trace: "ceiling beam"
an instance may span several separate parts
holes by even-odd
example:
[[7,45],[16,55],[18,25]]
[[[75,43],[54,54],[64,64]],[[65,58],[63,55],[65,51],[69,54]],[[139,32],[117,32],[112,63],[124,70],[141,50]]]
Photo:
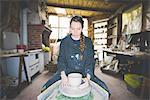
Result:
[[123,13],[124,11],[128,10],[133,7],[143,2],[139,0],[140,1],[135,1],[137,0],[131,2],[127,5],[125,5],[120,8],[111,16],[110,15],[110,19],[118,15],[119,14]]
[[58,7],[63,8],[76,9],[80,10],[93,11],[105,13],[110,13],[110,14],[115,12],[117,10],[115,9],[108,9],[98,8],[84,7],[72,5],[60,4],[51,3],[47,3],[47,6]]
[[104,2],[113,3],[128,3],[132,1],[138,1],[136,0],[104,0]]
[[[59,17],[59,14],[55,13],[48,13],[48,15],[58,15]],[[91,18],[93,16],[81,16],[84,18]],[[65,15],[60,15],[63,16],[67,16]]]
[[123,8],[123,11],[127,10],[137,5],[142,3],[142,1],[141,0],[135,1],[137,0],[133,1],[127,5]]

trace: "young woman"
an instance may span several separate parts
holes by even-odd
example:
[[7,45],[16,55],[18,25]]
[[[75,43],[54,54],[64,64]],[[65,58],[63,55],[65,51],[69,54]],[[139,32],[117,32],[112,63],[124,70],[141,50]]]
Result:
[[91,80],[95,82],[99,85],[104,89],[109,92],[107,87],[104,82],[103,82],[94,75],[94,65],[95,67],[94,53],[92,41],[91,42],[90,38],[84,36],[82,32],[83,26],[84,26],[84,22],[81,16],[75,16],[71,19],[70,24],[70,35],[67,36],[63,39],[62,40],[60,45],[60,49],[58,58],[57,71],[51,79],[43,86],[43,91],[55,82],[61,79],[61,85],[63,86],[67,86],[68,84],[68,80],[67,76],[69,73],[76,72],[81,73],[85,78],[85,83],[81,85],[84,87],[88,86],[89,82],[89,80]]

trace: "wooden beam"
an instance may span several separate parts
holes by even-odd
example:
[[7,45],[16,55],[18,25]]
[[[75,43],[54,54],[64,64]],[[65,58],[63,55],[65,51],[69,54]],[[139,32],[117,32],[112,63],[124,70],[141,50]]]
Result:
[[93,11],[106,13],[110,13],[110,14],[115,12],[117,10],[115,9],[108,9],[98,8],[84,7],[72,5],[60,4],[51,3],[47,3],[47,6],[58,7],[63,8],[76,9],[80,10]]
[[125,11],[137,5],[142,3],[142,1],[140,0],[136,1],[133,1],[123,8],[123,11]]
[[108,18],[110,19],[116,17],[117,15],[122,13],[127,10],[143,2],[139,0],[140,1],[135,1],[137,0],[131,2],[127,5],[123,6],[116,11],[113,15]]
[[[59,17],[59,14],[55,13],[48,13],[48,15],[58,15]],[[84,18],[91,18],[93,16],[81,16]],[[65,15],[60,15],[63,16],[67,16]]]
[[134,1],[139,1],[137,0],[104,0],[104,2],[113,3],[128,3]]

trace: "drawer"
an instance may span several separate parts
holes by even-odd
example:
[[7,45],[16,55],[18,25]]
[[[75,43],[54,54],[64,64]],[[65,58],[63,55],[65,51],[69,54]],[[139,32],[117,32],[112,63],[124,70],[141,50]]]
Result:
[[29,57],[29,66],[31,66],[36,63],[39,62],[39,54],[30,54]]
[[32,76],[38,72],[39,70],[39,63],[37,63],[32,66],[30,66],[29,70],[30,68],[30,73],[29,71],[30,75],[31,76]]
[[39,63],[39,59],[34,59],[36,60],[30,60],[29,63],[29,67],[34,65],[38,63]]

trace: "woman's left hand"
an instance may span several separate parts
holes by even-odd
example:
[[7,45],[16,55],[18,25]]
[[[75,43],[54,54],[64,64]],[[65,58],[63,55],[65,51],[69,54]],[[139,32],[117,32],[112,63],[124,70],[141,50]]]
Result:
[[87,77],[83,79],[84,83],[79,86],[80,89],[87,88],[89,86],[90,82],[90,77],[87,76]]
[[80,89],[87,88],[89,85],[89,80],[86,78],[83,79],[84,83],[79,86]]

